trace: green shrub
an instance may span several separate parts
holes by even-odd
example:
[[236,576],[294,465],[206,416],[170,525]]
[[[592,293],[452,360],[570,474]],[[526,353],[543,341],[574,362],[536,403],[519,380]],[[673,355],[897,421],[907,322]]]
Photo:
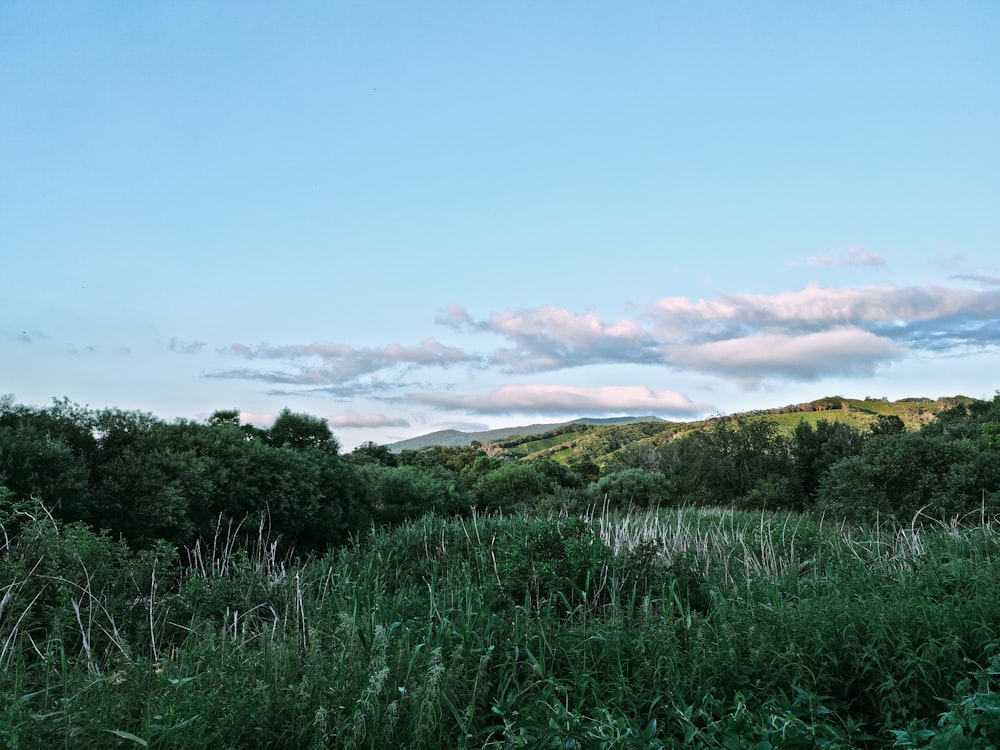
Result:
[[598,507],[604,506],[611,510],[626,510],[630,508],[648,508],[672,504],[674,489],[672,482],[662,473],[645,471],[639,468],[630,468],[603,477],[590,487],[591,496]]
[[569,518],[537,519],[528,521],[518,530],[522,533],[498,541],[496,552],[501,588],[508,601],[515,605],[527,604],[537,609],[551,603],[572,611],[579,605],[591,605],[590,596],[610,561],[610,550],[598,537],[590,523],[576,517]]

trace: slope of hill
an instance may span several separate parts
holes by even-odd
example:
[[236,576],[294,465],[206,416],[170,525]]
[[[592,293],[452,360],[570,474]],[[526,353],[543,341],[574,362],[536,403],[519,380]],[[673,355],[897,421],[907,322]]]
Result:
[[871,398],[858,399],[830,396],[808,402],[729,415],[719,415],[691,422],[670,422],[654,417],[627,417],[607,419],[581,419],[559,424],[538,424],[480,432],[442,431],[388,445],[393,452],[425,448],[436,445],[469,446],[473,441],[494,443],[516,458],[546,458],[569,464],[589,461],[602,466],[613,460],[615,453],[630,446],[645,445],[655,447],[691,431],[708,428],[722,421],[757,417],[772,419],[782,432],[791,432],[801,420],[813,424],[822,419],[840,422],[862,429],[876,421],[879,416],[895,416],[901,419],[908,430],[918,429],[921,424],[933,420],[940,411],[974,399],[963,396],[933,398],[915,397],[893,401]]
[[520,437],[524,438],[557,430],[574,425],[619,425],[643,422],[656,422],[668,424],[657,416],[626,416],[610,418],[583,418],[561,423],[536,424],[476,432],[466,432],[455,430],[442,430],[386,445],[391,452],[397,453],[406,450],[416,450],[433,446],[470,446],[474,441],[479,443],[504,441]]

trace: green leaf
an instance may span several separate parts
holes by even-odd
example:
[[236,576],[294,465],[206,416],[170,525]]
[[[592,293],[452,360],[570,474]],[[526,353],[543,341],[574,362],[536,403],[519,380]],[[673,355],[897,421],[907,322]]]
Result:
[[133,742],[143,747],[148,747],[148,742],[135,734],[122,730],[114,729],[112,730],[104,730],[110,733]]

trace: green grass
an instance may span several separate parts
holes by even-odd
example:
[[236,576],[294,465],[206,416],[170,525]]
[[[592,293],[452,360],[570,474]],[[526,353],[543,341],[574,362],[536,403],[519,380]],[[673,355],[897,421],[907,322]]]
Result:
[[579,439],[583,433],[581,432],[563,432],[546,438],[534,440],[530,440],[516,445],[510,449],[512,455],[519,458],[523,458]]
[[0,742],[10,747],[316,748],[701,747],[743,747],[767,741],[773,747],[885,747],[903,727],[923,739],[958,682],[989,660],[1000,622],[1000,528],[987,518],[975,525],[857,529],[792,514],[744,513],[721,509],[682,510],[589,518],[479,517],[462,521],[426,517],[391,530],[372,531],[345,548],[294,566],[277,559],[264,538],[238,550],[217,539],[193,553],[194,565],[180,567],[165,550],[138,555],[78,527],[60,525],[41,515],[10,528],[0,561],[0,696]]

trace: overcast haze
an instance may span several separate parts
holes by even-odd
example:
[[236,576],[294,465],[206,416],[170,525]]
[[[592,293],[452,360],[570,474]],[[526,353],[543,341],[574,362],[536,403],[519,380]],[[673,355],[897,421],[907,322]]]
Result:
[[859,397],[992,396],[1000,381],[1000,2],[667,2],[103,3],[0,0],[0,392],[37,406],[65,396],[77,403],[149,411],[164,418],[204,419],[216,409],[240,408],[246,420],[265,425],[284,406],[326,418],[347,449],[367,440],[388,442],[448,427],[475,430],[588,416],[646,415],[682,420],[837,395]]

